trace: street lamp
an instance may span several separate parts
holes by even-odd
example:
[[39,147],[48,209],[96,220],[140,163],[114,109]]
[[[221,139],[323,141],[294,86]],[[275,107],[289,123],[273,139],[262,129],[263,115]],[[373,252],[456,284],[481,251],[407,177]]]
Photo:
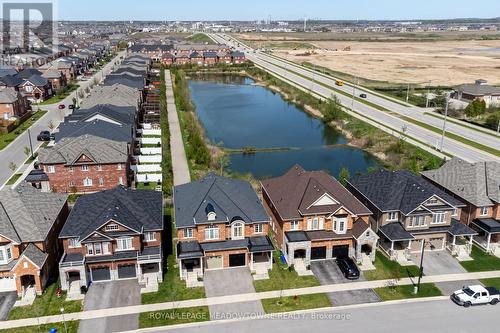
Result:
[[64,308],[62,307],[61,306],[60,311],[62,315],[62,318],[63,320],[65,333],[67,333],[67,326],[64,315]]
[[31,154],[31,158],[34,159],[34,155],[32,141],[31,135],[30,128],[27,129],[29,140]]
[[443,146],[446,129],[446,125],[448,112],[449,103],[450,95],[449,93],[446,93],[446,97],[445,112],[443,125],[443,129],[441,138],[440,151],[443,152]]
[[434,246],[429,242],[425,241],[427,240],[422,239],[421,251],[420,258],[419,273],[417,285],[414,286],[414,294],[418,294],[420,288],[421,280],[421,279],[423,275],[423,263],[424,255],[425,251],[424,251],[426,243],[429,243],[432,248]]
[[426,108],[428,108],[429,104],[429,99],[430,91],[431,81],[429,81],[428,89],[426,97]]

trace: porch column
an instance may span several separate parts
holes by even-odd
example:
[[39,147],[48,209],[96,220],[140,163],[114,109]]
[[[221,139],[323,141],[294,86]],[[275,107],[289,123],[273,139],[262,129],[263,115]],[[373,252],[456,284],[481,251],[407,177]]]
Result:
[[411,249],[412,240],[409,240],[408,243],[408,249]]
[[394,241],[391,240],[391,251],[394,251]]
[[453,235],[453,240],[452,245],[455,246],[456,244],[456,237],[457,236]]
[[469,243],[472,247],[473,241],[473,235],[470,235]]
[[202,277],[204,274],[204,260],[202,259],[204,259],[202,256],[200,259],[199,257],[201,272]]
[[179,259],[179,272],[181,281],[183,279],[182,270],[182,261],[183,260]]
[[489,251],[490,247],[491,237],[491,233],[488,233],[487,242],[486,250]]
[[273,251],[270,251],[269,254],[269,267],[271,270],[272,266],[273,256]]
[[251,252],[250,255],[250,260],[251,258],[250,263],[250,270],[253,271],[254,258],[253,257],[253,252]]

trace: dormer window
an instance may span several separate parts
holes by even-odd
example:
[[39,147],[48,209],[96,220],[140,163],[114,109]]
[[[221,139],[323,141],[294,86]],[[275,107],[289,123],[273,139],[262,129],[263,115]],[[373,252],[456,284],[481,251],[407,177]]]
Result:
[[205,211],[207,215],[207,220],[210,221],[215,221],[216,217],[215,209],[214,209],[213,205],[209,203],[210,204],[207,204]]
[[106,225],[105,230],[106,231],[115,231],[119,230],[119,226],[117,224],[114,223]]
[[396,221],[398,220],[398,216],[397,212],[389,212],[387,215],[387,221]]

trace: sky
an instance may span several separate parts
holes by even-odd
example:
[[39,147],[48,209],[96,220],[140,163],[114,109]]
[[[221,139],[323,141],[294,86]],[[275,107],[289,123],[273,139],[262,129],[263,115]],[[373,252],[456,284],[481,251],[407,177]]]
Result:
[[342,20],[394,20],[464,18],[487,18],[500,16],[500,0],[477,0],[472,2],[468,0],[252,0],[246,1],[226,0],[101,0],[56,0],[59,20],[164,20],[168,21],[179,20],[247,20],[268,19],[270,15],[273,20],[313,19]]

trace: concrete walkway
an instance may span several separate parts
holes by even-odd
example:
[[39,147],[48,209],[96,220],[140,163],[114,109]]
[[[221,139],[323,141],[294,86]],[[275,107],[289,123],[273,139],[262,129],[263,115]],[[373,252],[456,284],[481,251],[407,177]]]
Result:
[[[64,316],[65,321],[91,319],[155,311],[192,307],[234,303],[290,296],[324,293],[363,289],[385,287],[394,282],[398,285],[410,285],[414,282],[409,278],[405,278],[398,281],[392,280],[382,280],[335,284],[304,288],[273,291],[222,296],[199,299],[132,306],[94,310],[72,313],[66,313]],[[456,274],[450,274],[427,276],[422,277],[422,283],[435,283],[455,281],[462,281],[478,279],[496,278],[500,278],[500,270],[498,271],[480,272]],[[62,315],[55,315],[49,316],[0,322],[0,329],[21,327],[58,322],[63,322]]]
[[166,96],[169,128],[170,134],[170,141],[174,186],[185,184],[191,182],[188,163],[184,147],[183,139],[178,116],[176,108],[170,72],[169,70],[165,70]]

